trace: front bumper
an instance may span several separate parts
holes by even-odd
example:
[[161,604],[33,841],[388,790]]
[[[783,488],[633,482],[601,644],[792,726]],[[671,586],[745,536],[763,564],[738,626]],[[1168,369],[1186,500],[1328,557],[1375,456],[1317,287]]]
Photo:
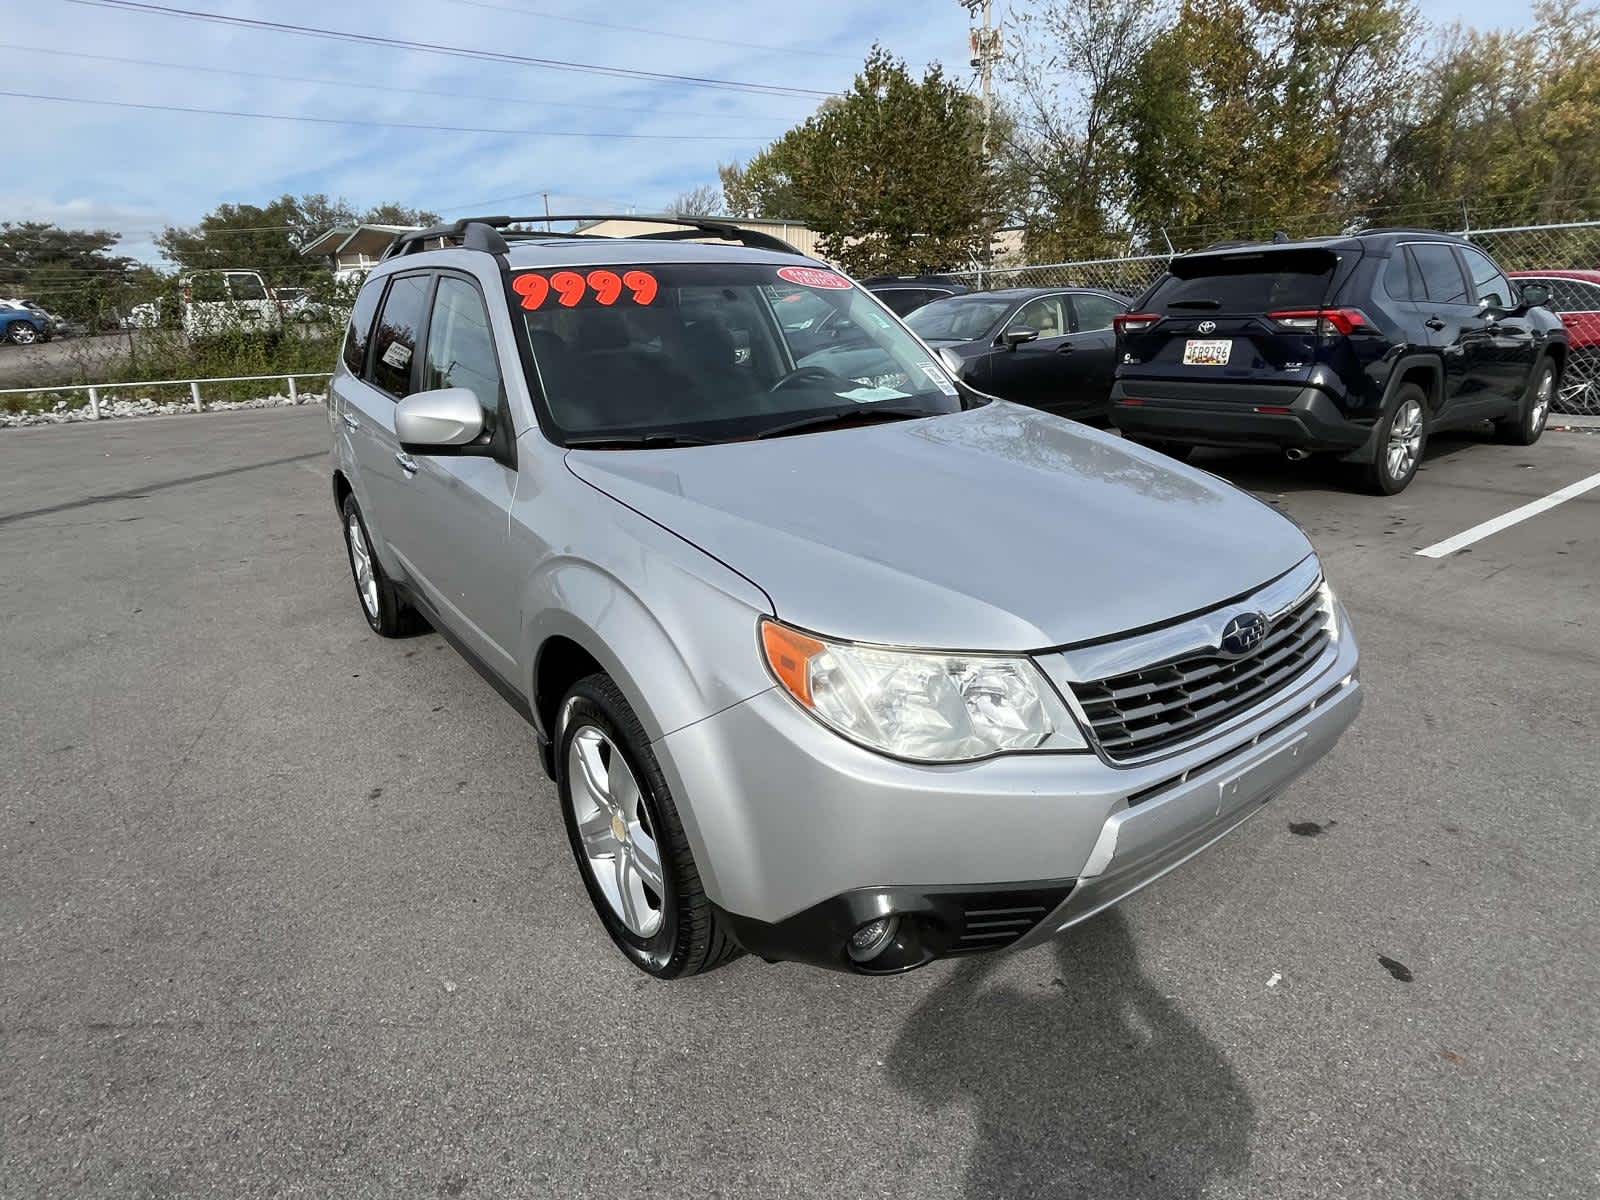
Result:
[[1291,387],[1222,383],[1204,384],[1118,379],[1111,391],[1111,420],[1123,433],[1151,439],[1164,439],[1199,445],[1244,446],[1348,451],[1362,446],[1372,432],[1373,420],[1353,418],[1342,411],[1330,394],[1315,386]]
[[1314,666],[1242,722],[1160,761],[1117,767],[1091,753],[1010,755],[967,765],[925,766],[895,761],[847,742],[814,720],[779,690],[770,690],[659,740],[654,748],[677,802],[706,890],[746,949],[764,957],[852,970],[843,942],[859,924],[890,913],[908,914],[927,953],[909,966],[949,953],[1035,943],[1106,907],[1158,878],[1240,824],[1323,756],[1354,719],[1362,701],[1355,643],[1344,620],[1344,634]]

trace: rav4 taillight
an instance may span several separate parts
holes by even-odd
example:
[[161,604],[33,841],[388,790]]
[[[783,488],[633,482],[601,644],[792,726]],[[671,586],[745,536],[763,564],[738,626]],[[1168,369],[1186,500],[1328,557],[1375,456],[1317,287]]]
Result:
[[1153,328],[1162,318],[1160,314],[1146,313],[1126,313],[1113,316],[1113,329],[1118,334],[1140,333]]
[[1282,327],[1297,331],[1314,332],[1327,337],[1335,334],[1348,335],[1358,330],[1371,329],[1371,324],[1361,310],[1353,308],[1338,308],[1334,309],[1309,309],[1276,311],[1268,314],[1269,318]]

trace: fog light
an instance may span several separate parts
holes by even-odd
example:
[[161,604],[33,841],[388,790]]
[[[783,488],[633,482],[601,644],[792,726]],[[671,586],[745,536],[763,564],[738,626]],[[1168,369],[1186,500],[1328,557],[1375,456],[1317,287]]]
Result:
[[863,964],[875,957],[892,944],[899,925],[899,916],[891,915],[867,922],[856,929],[848,941],[847,952],[852,960]]

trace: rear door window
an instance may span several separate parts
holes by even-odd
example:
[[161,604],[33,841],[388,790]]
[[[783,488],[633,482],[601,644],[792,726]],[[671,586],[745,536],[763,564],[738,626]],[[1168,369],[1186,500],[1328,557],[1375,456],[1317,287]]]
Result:
[[385,298],[375,331],[371,374],[372,382],[397,400],[411,393],[412,362],[428,297],[430,276],[412,275],[394,279]]
[[1339,258],[1326,250],[1285,250],[1237,255],[1210,255],[1173,261],[1171,272],[1157,287],[1143,307],[1153,312],[1178,314],[1193,313],[1252,314],[1278,310],[1320,307],[1325,299]]
[[1435,303],[1459,305],[1472,303],[1462,271],[1452,248],[1440,243],[1420,243],[1409,247],[1421,276],[1426,298]]
[[1071,296],[1071,304],[1075,315],[1074,332],[1097,331],[1111,327],[1113,317],[1125,311],[1125,307],[1108,297],[1085,293]]

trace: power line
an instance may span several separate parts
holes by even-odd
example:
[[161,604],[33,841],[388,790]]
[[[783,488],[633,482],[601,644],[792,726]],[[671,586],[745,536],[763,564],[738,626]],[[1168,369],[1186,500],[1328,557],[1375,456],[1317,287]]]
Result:
[[143,3],[136,0],[65,0],[68,3],[175,17],[331,40],[345,41],[428,53],[653,82],[670,82],[702,87],[775,95],[827,98],[836,93],[783,85],[757,83],[581,63],[569,60],[542,58],[360,33],[334,30]]
[[657,37],[792,55],[856,61],[857,56],[821,51],[801,49],[682,33],[532,10],[509,4],[493,3],[488,0],[447,0],[447,2],[488,10],[505,12],[525,17],[594,27],[617,31],[639,33]]
[[666,141],[718,141],[749,142],[756,139],[731,135],[647,134],[459,126],[252,112],[92,98],[60,96],[0,89],[0,96],[45,101],[145,110],[319,124],[424,131],[502,135]]
[[[536,104],[575,109],[714,119],[743,118],[743,114],[701,112],[645,107],[595,105],[516,97],[419,89],[314,77],[306,77],[221,67],[106,55],[0,42],[0,50],[11,50],[96,61],[319,85],[521,105]],[[780,119],[756,117],[755,120]]]

